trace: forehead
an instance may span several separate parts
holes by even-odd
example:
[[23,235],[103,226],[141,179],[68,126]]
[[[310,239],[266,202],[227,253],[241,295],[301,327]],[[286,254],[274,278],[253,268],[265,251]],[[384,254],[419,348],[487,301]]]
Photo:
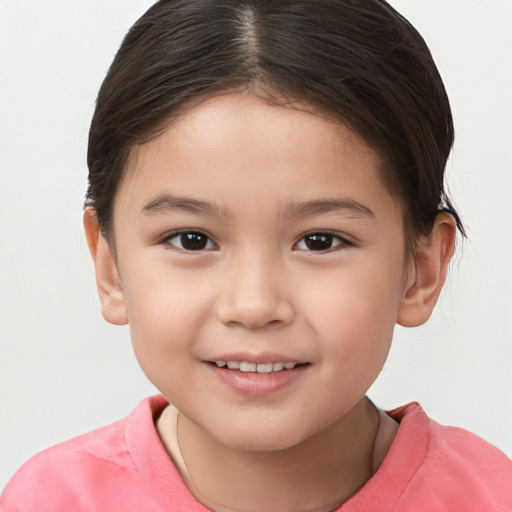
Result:
[[118,195],[129,203],[141,207],[156,194],[164,192],[180,195],[198,194],[227,211],[235,204],[253,198],[261,204],[263,199],[273,201],[276,208],[285,208],[287,203],[328,197],[333,194],[364,196],[376,195],[375,199],[384,198],[396,206],[381,179],[381,161],[376,152],[356,133],[341,123],[330,120],[316,113],[306,105],[276,106],[249,94],[236,93],[209,99],[188,111],[165,129],[158,137],[133,151]]

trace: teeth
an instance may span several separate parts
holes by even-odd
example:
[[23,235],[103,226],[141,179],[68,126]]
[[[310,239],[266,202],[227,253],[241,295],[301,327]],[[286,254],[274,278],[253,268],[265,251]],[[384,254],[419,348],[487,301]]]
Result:
[[289,370],[296,367],[297,363],[292,362],[260,363],[253,363],[241,361],[229,361],[218,360],[215,363],[218,368],[226,367],[233,370],[239,370],[242,372],[250,372],[265,373],[278,372],[284,369]]
[[257,364],[256,371],[259,373],[269,373],[273,371],[273,363],[268,363],[262,364],[264,363],[260,364]]
[[245,372],[255,372],[257,367],[256,363],[241,362],[240,361],[239,366],[240,371]]

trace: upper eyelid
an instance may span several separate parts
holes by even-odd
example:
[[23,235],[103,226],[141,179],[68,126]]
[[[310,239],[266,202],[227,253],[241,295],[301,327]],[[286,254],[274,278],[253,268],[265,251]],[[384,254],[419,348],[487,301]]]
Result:
[[[296,242],[293,245],[292,250],[298,252],[321,255],[330,254],[342,250],[355,247],[356,243],[346,236],[342,234],[326,230],[318,230],[316,231],[310,231],[298,238]],[[301,248],[299,246],[302,241],[307,237],[315,234],[324,235],[329,235],[337,239],[337,243],[331,247],[323,250],[316,250]]]
[[[202,235],[208,238],[217,248],[219,244],[218,244],[214,237],[209,234],[203,230],[199,229],[190,228],[186,229],[181,229],[169,232],[164,235],[159,239],[159,243],[169,243],[169,240],[181,235],[188,233],[197,233]],[[188,252],[200,252],[205,251],[204,250],[192,251],[185,251]]]
[[215,241],[214,237],[213,237],[208,233],[201,229],[189,228],[187,229],[180,229],[168,232],[161,237],[161,240],[164,241],[177,236],[188,233],[197,233],[205,236],[210,239],[210,240]]
[[296,245],[299,241],[308,236],[319,234],[322,235],[330,235],[339,239],[345,243],[350,244],[354,244],[355,240],[350,236],[343,233],[338,232],[329,230],[311,230],[299,236],[296,241],[294,245]]
[[[344,244],[353,245],[357,242],[353,238],[345,234],[331,230],[310,230],[302,234],[297,238],[293,244],[293,248],[304,238],[311,235],[320,234],[330,235],[340,240]],[[219,244],[213,236],[204,230],[197,228],[187,228],[168,232],[160,238],[159,242],[162,243],[182,234],[191,233],[198,233],[205,236],[218,247]]]

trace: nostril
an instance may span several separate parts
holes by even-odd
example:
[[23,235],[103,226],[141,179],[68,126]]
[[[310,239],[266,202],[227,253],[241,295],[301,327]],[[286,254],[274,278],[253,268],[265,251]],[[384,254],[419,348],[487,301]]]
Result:
[[221,295],[216,307],[217,316],[222,323],[231,327],[244,327],[251,330],[290,324],[294,317],[294,310],[291,298],[286,295],[277,283],[269,283],[267,279],[262,279],[255,282],[256,277],[253,275],[250,282],[228,281]]

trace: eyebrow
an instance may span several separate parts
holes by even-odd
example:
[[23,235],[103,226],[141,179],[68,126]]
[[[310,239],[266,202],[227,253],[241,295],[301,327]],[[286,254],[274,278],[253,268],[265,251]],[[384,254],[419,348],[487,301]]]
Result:
[[326,199],[309,201],[297,203],[292,203],[285,208],[282,215],[286,217],[301,216],[306,216],[330,213],[344,211],[368,217],[374,219],[375,215],[371,209],[358,201],[348,198],[336,198],[332,199]]
[[202,200],[198,200],[193,198],[176,196],[169,194],[160,194],[149,202],[141,210],[142,215],[147,215],[171,212],[178,210],[196,214],[205,213],[216,216],[224,216],[227,214],[217,206]]
[[[294,202],[286,206],[282,211],[283,218],[292,217],[309,216],[336,212],[345,211],[375,219],[375,215],[370,208],[357,201],[347,198],[338,198],[334,199],[325,199],[300,202]],[[160,194],[153,199],[142,208],[141,213],[145,215],[157,214],[171,212],[178,210],[196,214],[204,213],[216,216],[227,216],[227,212],[212,203],[188,197],[182,197],[169,194]]]

